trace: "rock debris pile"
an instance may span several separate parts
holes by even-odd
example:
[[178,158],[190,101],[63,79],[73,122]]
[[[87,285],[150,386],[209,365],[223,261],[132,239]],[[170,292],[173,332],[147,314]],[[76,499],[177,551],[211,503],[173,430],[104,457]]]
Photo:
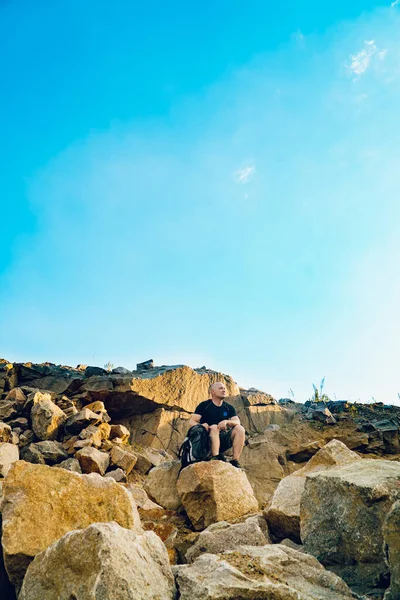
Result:
[[[287,399],[280,401],[256,389],[240,389],[231,377],[206,368],[192,369],[183,365],[157,367],[147,360],[132,371],[121,367],[109,372],[99,367],[15,364],[0,359],[0,466],[1,526],[0,599],[5,600],[51,600],[210,599],[343,600],[351,598],[396,600],[400,599],[400,444],[399,440],[400,408],[378,404],[364,406],[341,402],[299,405]],[[187,430],[187,421],[197,404],[207,398],[209,385],[222,380],[248,434],[239,469],[220,461],[195,463],[181,471],[177,453]]]

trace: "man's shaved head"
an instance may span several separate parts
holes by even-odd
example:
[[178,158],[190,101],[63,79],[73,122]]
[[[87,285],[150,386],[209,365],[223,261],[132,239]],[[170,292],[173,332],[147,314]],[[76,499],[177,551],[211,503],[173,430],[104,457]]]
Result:
[[224,383],[220,382],[216,382],[209,386],[209,392],[212,398],[220,399],[225,397],[227,393],[226,387]]

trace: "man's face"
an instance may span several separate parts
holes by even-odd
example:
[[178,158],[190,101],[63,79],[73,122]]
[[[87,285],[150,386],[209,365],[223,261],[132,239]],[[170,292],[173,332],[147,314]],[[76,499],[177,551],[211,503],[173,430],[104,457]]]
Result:
[[220,399],[226,397],[227,392],[226,388],[224,384],[218,382],[213,385],[212,389],[214,396]]

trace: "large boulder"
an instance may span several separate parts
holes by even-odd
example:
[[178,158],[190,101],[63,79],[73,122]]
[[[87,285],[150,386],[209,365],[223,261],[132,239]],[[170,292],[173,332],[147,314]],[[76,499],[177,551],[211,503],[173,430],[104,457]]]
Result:
[[[157,367],[140,372],[134,372],[133,376],[124,376],[112,375],[112,393],[107,389],[103,395],[97,388],[97,399],[102,399],[109,413],[113,417],[147,413],[161,406],[182,409],[188,412],[193,412],[197,405],[208,397],[209,386],[216,381],[222,381],[226,386],[229,397],[240,393],[236,383],[229,376],[213,371],[199,369],[195,370],[183,365]],[[84,385],[81,389],[87,389],[91,378]],[[104,381],[108,377],[96,378]],[[101,381],[97,381],[99,386]]]
[[183,506],[195,530],[201,530],[218,521],[231,521],[258,510],[258,503],[244,471],[237,469],[228,463],[220,461],[198,462],[188,466],[180,474],[177,484],[177,489]]
[[301,501],[301,536],[305,550],[344,578],[358,593],[366,593],[370,590],[386,586],[385,578],[387,571],[384,552],[383,526],[387,515],[394,501],[400,498],[400,463],[392,461],[364,459],[348,465],[308,475]]
[[[2,551],[0,545],[0,596],[1,600],[16,600],[16,592],[14,587],[9,580],[4,564]],[[2,484],[0,481],[0,498],[1,496],[1,488]],[[1,526],[1,514],[0,516],[0,528]]]
[[129,492],[110,478],[103,478],[96,474],[82,475],[63,469],[18,461],[11,467],[3,486],[2,512],[3,528],[2,542],[5,565],[11,581],[18,586],[21,583],[27,567],[35,555],[44,550],[53,542],[71,530],[85,528],[95,522],[105,522],[114,521],[128,529],[141,530],[140,521],[135,504]]
[[292,422],[296,415],[296,411],[277,405],[272,404],[270,405],[252,405],[246,408],[248,423],[247,430],[252,433],[262,433],[269,425],[277,425],[281,426],[286,425]]
[[34,395],[33,402],[33,406],[31,412],[32,429],[39,440],[56,440],[59,436],[60,429],[66,420],[66,414],[53,402],[52,402],[50,394],[38,392]]
[[44,551],[37,555],[28,568],[18,600],[69,600],[73,599],[86,600],[149,600],[157,598],[161,600],[172,600],[175,596],[175,586],[166,548],[157,535],[151,531],[138,534],[115,523],[96,523],[83,530],[72,531],[56,541]]
[[285,449],[281,447],[273,441],[272,436],[265,435],[250,439],[248,445],[245,446],[240,461],[244,468],[260,506],[265,506],[271,498],[279,482],[287,473],[284,468],[285,462]]
[[249,434],[261,434],[268,426],[273,425],[281,426],[292,422],[296,414],[295,410],[280,406],[276,402],[273,397],[257,390],[253,391],[240,390],[240,395],[227,399],[235,408],[241,423]]
[[190,412],[203,400],[208,397],[208,389],[211,384],[217,381],[224,381],[230,396],[238,395],[239,390],[236,384],[228,375],[205,369],[195,369],[182,365],[156,367],[125,373],[85,372],[85,376],[79,383],[74,392],[76,396],[80,396],[87,402],[102,401],[110,415],[113,419],[122,419],[132,415],[149,413],[160,407],[178,408]]
[[145,482],[144,489],[155,502],[164,508],[170,510],[179,510],[182,505],[177,489],[177,482],[181,466],[181,461],[167,461],[158,466],[153,468],[149,473]]
[[[265,520],[260,516],[253,516],[248,518],[242,523],[231,524],[225,521],[219,522],[209,526],[208,528],[201,532],[195,544],[187,551],[186,556],[187,562],[192,562],[203,553],[218,554],[226,551],[233,550],[242,545],[259,546],[263,546],[270,542]],[[264,521],[264,526],[261,522]]]
[[396,501],[393,505],[388,515],[384,524],[384,533],[385,553],[390,571],[390,587],[386,592],[383,600],[398,600],[400,597],[400,501]]
[[191,415],[187,412],[175,410],[167,410],[163,408],[159,408],[146,414],[135,415],[123,421],[125,426],[130,432],[130,442],[138,445],[160,451],[165,451],[176,457],[179,449],[182,443],[188,428],[187,422]]
[[341,442],[337,440],[332,440],[317,452],[314,455],[305,466],[281,480],[275,491],[270,504],[265,513],[268,521],[271,532],[278,540],[289,538],[296,542],[300,542],[300,503],[305,484],[306,477],[309,473],[321,471],[341,465],[345,465],[357,461],[362,460],[356,453],[351,451]]
[[[131,441],[145,447],[150,447],[156,450],[163,450],[176,456],[187,431],[187,421],[190,417],[190,411],[176,410],[162,407],[142,415],[136,414],[122,421],[131,432]],[[296,411],[286,409],[274,404],[251,405],[243,395],[226,398],[235,408],[242,424],[249,433],[262,433],[269,424],[278,424],[282,425],[292,422]]]
[[180,592],[180,600],[192,600],[196,598],[203,600],[252,600],[256,599],[275,600],[349,600],[354,597],[345,583],[337,576],[326,571],[316,559],[301,552],[279,545],[266,545],[262,547],[248,546],[240,546],[234,550],[219,555],[205,554],[199,557],[193,564],[174,567],[177,585]]

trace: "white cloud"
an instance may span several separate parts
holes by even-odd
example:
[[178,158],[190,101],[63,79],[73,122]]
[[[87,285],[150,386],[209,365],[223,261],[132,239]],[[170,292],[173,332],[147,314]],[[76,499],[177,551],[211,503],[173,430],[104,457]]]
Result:
[[242,169],[237,170],[234,175],[235,175],[235,179],[237,183],[239,183],[243,184],[248,183],[250,179],[253,175],[255,171],[255,167],[254,165],[252,166],[247,166]]
[[396,7],[394,6],[400,5],[400,0],[395,0],[395,1],[391,3],[391,7]]
[[[370,66],[374,56],[376,56],[379,60],[383,60],[387,54],[387,50],[378,51],[378,48],[374,40],[364,41],[364,47],[356,54],[350,55],[351,63],[347,67],[351,72],[357,76],[362,76]],[[396,0],[396,1],[400,3],[400,0]]]
[[304,44],[305,37],[303,33],[298,29],[297,31],[292,34],[292,36],[291,36],[293,41],[300,46],[303,46]]

